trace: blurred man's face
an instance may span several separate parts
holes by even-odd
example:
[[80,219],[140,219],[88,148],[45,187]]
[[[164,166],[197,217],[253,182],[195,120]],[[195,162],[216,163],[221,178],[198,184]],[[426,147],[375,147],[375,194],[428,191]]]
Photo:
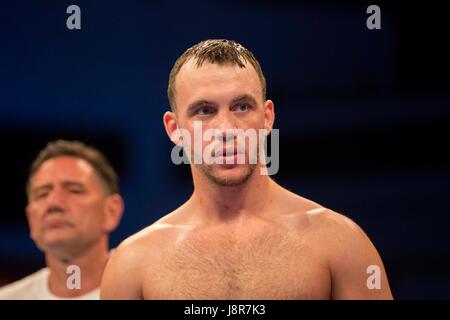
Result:
[[29,201],[26,211],[32,238],[40,249],[44,251],[51,250],[82,250],[104,236],[107,231],[105,227],[106,223],[105,204],[106,199],[104,187],[100,182],[92,166],[87,161],[74,157],[62,156],[47,160],[39,168],[31,180],[30,186]]
[[[175,97],[177,123],[179,128],[189,131],[191,137],[195,138],[194,127],[194,121],[201,121],[201,127],[203,134],[209,129],[217,129],[224,134],[221,138],[203,139],[202,148],[202,155],[207,147],[211,150],[211,144],[224,147],[220,147],[220,153],[214,147],[213,158],[222,157],[223,164],[206,164],[204,160],[199,164],[194,165],[193,170],[199,169],[201,173],[220,185],[238,185],[246,181],[253,174],[256,164],[249,164],[249,152],[257,153],[257,144],[250,150],[247,138],[242,145],[235,135],[225,135],[227,129],[254,129],[256,133],[260,129],[268,128],[268,123],[274,119],[269,119],[274,106],[271,101],[263,102],[261,84],[257,74],[252,65],[247,63],[244,69],[236,65],[226,64],[222,65],[205,62],[198,69],[192,59],[183,66],[177,76],[175,83],[176,92]],[[236,158],[240,153],[245,155],[245,163],[237,164]],[[193,151],[195,146],[191,145]]]

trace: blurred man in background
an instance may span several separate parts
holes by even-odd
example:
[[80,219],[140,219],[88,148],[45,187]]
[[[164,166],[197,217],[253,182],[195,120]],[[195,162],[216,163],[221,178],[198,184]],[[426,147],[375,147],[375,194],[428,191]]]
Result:
[[46,267],[18,281],[0,288],[0,299],[99,299],[99,287],[104,268],[109,258],[109,234],[118,226],[124,210],[124,204],[118,189],[118,176],[104,155],[98,150],[77,141],[58,140],[50,143],[42,150],[32,164],[26,187],[28,202],[26,209],[26,216],[29,224],[31,237],[37,246],[45,255]]

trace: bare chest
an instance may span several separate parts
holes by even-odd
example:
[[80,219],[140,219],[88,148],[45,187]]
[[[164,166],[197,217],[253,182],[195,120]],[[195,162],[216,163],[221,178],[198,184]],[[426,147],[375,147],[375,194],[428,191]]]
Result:
[[218,234],[202,234],[190,235],[178,241],[174,247],[162,256],[161,260],[151,267],[145,281],[143,289],[144,297],[148,299],[327,299],[330,294],[330,279],[327,266],[323,259],[308,242],[305,238],[291,234],[285,230],[270,230],[236,237]]

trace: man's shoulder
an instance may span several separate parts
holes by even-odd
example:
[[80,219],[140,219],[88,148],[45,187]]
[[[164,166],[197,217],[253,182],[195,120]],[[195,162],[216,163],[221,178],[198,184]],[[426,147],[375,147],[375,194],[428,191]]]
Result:
[[324,240],[330,239],[331,241],[335,241],[337,239],[347,239],[351,237],[353,238],[366,235],[356,222],[344,214],[331,209],[318,203],[295,194],[290,193],[289,199],[290,205],[288,216],[293,216],[299,228],[299,232],[309,231]]
[[139,231],[125,239],[117,248],[114,253],[115,256],[123,256],[124,259],[139,260],[145,255],[160,252],[160,250],[164,250],[176,241],[177,237],[186,226],[173,219],[173,212],[164,216],[149,226]]
[[[392,299],[382,260],[376,248],[363,229],[352,219],[341,213],[323,207],[309,210],[304,214],[312,232],[307,233],[312,237],[308,239],[315,247],[326,258],[332,278],[334,290],[339,293],[336,297],[344,297],[348,299],[360,299],[363,297],[367,299]],[[375,267],[382,271],[382,282],[386,284],[383,291],[367,291],[366,283],[369,267]]]
[[130,236],[123,241],[122,242],[117,249],[120,250],[128,248],[132,248],[135,250],[144,249],[148,249],[148,246],[155,246],[166,243],[169,239],[174,230],[175,226],[170,224],[164,223],[158,221]]
[[43,281],[42,278],[47,276],[48,271],[45,267],[23,278],[12,283],[6,285],[0,288],[0,300],[30,299],[37,299],[33,295],[35,291],[34,289]]
[[339,232],[337,233],[359,232],[360,230],[359,226],[349,217],[343,214],[326,207],[320,207],[311,209],[306,211],[304,214],[305,217],[313,227],[319,230],[328,231]]
[[148,276],[164,259],[170,252],[171,248],[175,245],[177,238],[179,228],[178,223],[174,223],[168,214],[147,227],[141,230],[127,238],[114,250],[107,265],[102,279],[101,290],[101,299],[116,298],[131,299],[142,299],[142,294],[143,286]]
[[349,252],[361,252],[369,250],[372,250],[373,245],[363,229],[351,218],[341,213],[337,212],[325,207],[320,207],[304,212],[304,218],[312,236],[320,245],[333,255],[341,257]]

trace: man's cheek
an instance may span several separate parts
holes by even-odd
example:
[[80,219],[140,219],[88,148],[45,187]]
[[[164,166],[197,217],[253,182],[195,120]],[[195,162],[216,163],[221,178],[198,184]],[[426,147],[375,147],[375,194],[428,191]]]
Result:
[[30,232],[34,232],[39,226],[39,217],[35,212],[31,213],[27,216],[29,223],[30,228]]
[[33,220],[30,220],[29,226],[30,230],[30,236],[32,240],[37,241],[39,237],[39,234],[41,234],[44,232],[43,228],[44,227],[40,225]]

